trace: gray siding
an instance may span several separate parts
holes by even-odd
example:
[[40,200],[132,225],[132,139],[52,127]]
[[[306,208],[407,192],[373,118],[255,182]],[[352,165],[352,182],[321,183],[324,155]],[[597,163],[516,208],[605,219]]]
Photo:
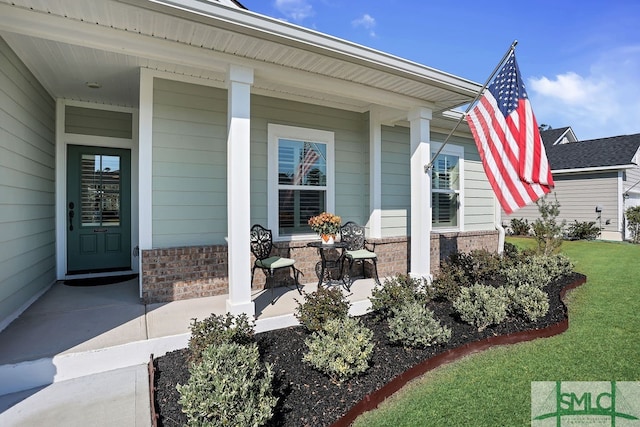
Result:
[[65,111],[65,133],[88,135],[132,139],[132,113],[130,113],[72,106],[66,106]]
[[[629,190],[636,193],[640,193],[640,166],[636,166],[625,171],[626,181],[623,182],[623,191]],[[638,154],[637,157],[640,157]]]
[[[456,136],[452,136],[449,140],[448,144],[462,146],[464,149],[464,225],[464,231],[481,231],[494,230],[495,202],[493,192],[485,174],[476,145],[472,139],[467,139]],[[446,135],[435,133],[431,135],[432,142],[441,142],[445,140]]]
[[[227,230],[226,159],[226,91],[189,84],[156,79],[154,85],[153,159],[153,247],[165,247],[200,244],[224,244]],[[251,108],[251,222],[267,224],[267,124],[273,123],[335,131],[336,155],[336,212],[346,220],[353,220],[362,223],[368,218],[368,144],[367,125],[363,114],[354,113],[260,96],[253,96]]]
[[[384,237],[409,235],[410,221],[410,143],[409,128],[397,127],[383,127],[382,138],[382,156],[383,160],[382,169],[382,233]],[[464,231],[470,231],[494,230],[494,196],[483,170],[477,149],[472,140],[453,136],[447,144],[462,146],[464,150]],[[432,133],[431,140],[435,143],[444,141],[446,135]]]
[[55,281],[55,185],[55,102],[1,38],[0,41],[0,322],[13,314]]
[[408,128],[397,126],[393,127],[383,126],[382,131],[382,175],[381,179],[382,189],[382,237],[407,236],[410,232],[410,209],[411,203],[410,168],[410,136]]
[[[559,220],[566,220],[568,226],[576,220],[580,222],[595,221],[599,224],[595,210],[596,206],[602,206],[602,226],[604,231],[617,232],[620,222],[618,215],[618,194],[617,170],[600,173],[587,173],[554,175],[555,190],[547,196],[551,202],[556,197],[560,205],[560,211]],[[533,204],[520,209],[509,216],[503,214],[503,221],[507,226],[512,218],[526,219],[531,223],[540,217],[537,205]],[[606,220],[610,220],[610,224],[606,224]]]
[[367,115],[313,105],[254,95],[251,106],[251,222],[267,224],[267,193],[268,183],[267,170],[268,124],[279,124],[335,132],[335,156],[336,160],[335,171],[336,193],[335,198],[336,214],[341,216],[344,222],[351,220],[364,225],[369,218],[369,152]]
[[[201,244],[222,244],[226,235],[226,91],[188,84],[156,79],[154,89],[153,172],[153,247]],[[365,225],[370,215],[369,202],[369,150],[368,115],[262,96],[253,95],[251,102],[251,223],[267,224],[268,206],[268,124],[277,124],[330,131],[335,133],[336,212],[345,222],[351,220]],[[382,225],[384,237],[409,235],[410,213],[409,128],[384,126],[382,133]],[[468,139],[453,138],[451,142],[465,147],[465,230],[493,230],[493,195],[484,176],[475,145]],[[434,142],[445,136],[433,134]]]
[[154,88],[153,151],[153,247],[211,244],[223,244],[227,233],[226,144],[226,91],[207,87],[159,79],[155,79]]

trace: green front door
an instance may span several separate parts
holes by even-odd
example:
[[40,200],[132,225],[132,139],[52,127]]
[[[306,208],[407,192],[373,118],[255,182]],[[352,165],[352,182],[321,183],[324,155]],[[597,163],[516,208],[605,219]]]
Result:
[[73,274],[127,270],[131,270],[131,181],[130,150],[69,145],[68,149],[66,218],[67,240],[67,274]]

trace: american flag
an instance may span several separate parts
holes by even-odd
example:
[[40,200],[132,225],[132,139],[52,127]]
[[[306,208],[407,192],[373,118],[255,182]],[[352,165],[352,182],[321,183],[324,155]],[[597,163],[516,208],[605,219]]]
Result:
[[479,151],[485,172],[496,195],[504,211],[509,214],[522,207],[532,203],[551,191],[554,185],[550,167],[535,118],[519,71],[514,52],[511,52],[505,64],[478,103],[467,116],[467,120]]
[[294,179],[294,185],[299,185],[303,184],[304,179],[313,166],[317,161],[320,157],[319,153],[316,150],[312,143],[306,141],[303,148],[304,156],[301,161],[298,165]]

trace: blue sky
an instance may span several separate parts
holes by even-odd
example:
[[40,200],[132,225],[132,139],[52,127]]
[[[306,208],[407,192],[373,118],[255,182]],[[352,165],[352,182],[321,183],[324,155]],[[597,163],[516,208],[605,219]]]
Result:
[[516,56],[538,122],[557,128],[571,126],[580,140],[636,133],[640,133],[640,1],[634,0],[562,0],[516,1],[496,0],[489,2],[463,0],[459,1],[401,0],[239,0],[250,10],[398,56],[480,83],[484,82],[513,41],[518,40]]

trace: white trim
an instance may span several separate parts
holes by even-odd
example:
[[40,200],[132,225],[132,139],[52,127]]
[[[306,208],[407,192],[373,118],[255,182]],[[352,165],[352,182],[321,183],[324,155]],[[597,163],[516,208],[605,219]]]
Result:
[[369,236],[372,238],[381,238],[382,236],[382,171],[382,135],[380,113],[380,107],[375,106],[370,110],[369,117],[369,180],[370,184],[369,207],[370,214],[368,223],[369,227]]
[[[464,155],[465,153],[464,146],[448,143],[442,150],[440,154],[455,156],[459,158],[459,189],[454,193],[458,194],[459,207],[457,212],[458,218],[458,225],[455,227],[437,227],[432,225],[432,231],[440,233],[447,232],[461,232],[465,231],[465,224],[464,220],[465,216],[465,175],[464,171],[465,161]],[[431,142],[431,159],[438,150],[443,144],[439,142]]]
[[411,262],[410,275],[415,278],[431,278],[431,268],[430,257],[432,221],[431,190],[431,173],[424,173],[424,165],[428,163],[431,157],[430,138],[430,124],[432,117],[432,112],[429,108],[419,107],[409,112],[408,119],[410,123],[410,156],[411,208],[411,231],[410,256]]
[[140,72],[139,117],[138,139],[139,153],[138,185],[139,191],[139,242],[140,250],[144,250],[153,248],[153,232],[152,219],[153,207],[152,203],[153,179],[152,169],[153,165],[153,96],[154,74],[143,67]]
[[55,171],[56,181],[55,183],[56,191],[56,278],[60,280],[64,279],[67,269],[67,241],[66,224],[67,218],[66,201],[67,197],[66,178],[67,168],[66,145],[64,141],[65,117],[65,103],[63,99],[56,99],[56,146]]
[[228,255],[228,298],[226,302],[227,311],[234,315],[244,313],[251,319],[255,314],[255,305],[251,298],[251,277],[249,268],[251,264],[250,251],[250,177],[251,169],[250,160],[251,140],[250,136],[251,124],[250,106],[251,102],[251,86],[253,82],[253,69],[230,65],[228,72],[227,140],[227,209]]
[[617,194],[618,213],[617,228],[618,232],[623,233],[624,229],[624,185],[623,176],[624,172],[619,170],[617,180],[617,191],[616,196]]
[[84,108],[96,109],[108,111],[128,113],[132,112],[132,107],[127,107],[115,105],[104,104],[82,101],[77,100],[65,99],[64,102],[65,106],[79,107]]
[[[124,138],[117,138],[100,136],[76,134],[65,134],[64,139],[66,144],[69,145],[98,146],[112,148],[117,148],[130,149],[132,146],[132,139]],[[86,108],[96,109],[97,108],[88,106]],[[96,105],[103,105],[101,104],[93,104]],[[133,114],[132,119],[133,121]]]
[[[47,10],[29,10],[21,7],[0,3],[0,28],[10,32],[142,58],[153,61],[169,62],[223,73],[229,63],[250,67],[260,68],[262,76],[279,83],[292,85],[300,89],[312,87],[314,91],[320,89],[325,93],[340,96],[349,93],[352,98],[371,103],[380,103],[383,98],[385,106],[394,106],[402,110],[414,107],[418,101],[423,105],[427,100],[392,92],[369,85],[316,74],[309,80],[309,71],[288,68],[286,64],[271,64],[222,52],[212,55],[211,50],[176,42],[147,34],[113,28],[107,14],[97,14],[91,22],[68,18]],[[200,24],[254,39],[250,41],[258,48],[262,44],[276,43],[320,56],[363,66],[380,73],[432,86],[436,90],[448,91],[453,103],[449,108],[468,102],[478,91],[479,85],[475,82],[392,55],[248,11],[201,3],[191,8],[169,3],[164,4],[134,0],[119,0],[121,12],[127,14],[138,12],[152,16],[161,14],[185,25]],[[262,90],[268,90],[273,86],[263,83]],[[125,3],[136,9],[130,10]]]
[[296,235],[292,236],[280,236],[278,222],[278,182],[277,178],[278,172],[278,140],[283,139],[288,139],[304,141],[311,141],[326,144],[327,150],[326,165],[327,169],[326,184],[326,212],[335,212],[335,135],[333,131],[328,131],[268,123],[268,195],[267,200],[271,202],[268,204],[267,221],[268,226],[272,231],[274,240],[286,241],[299,240],[305,240],[318,237],[313,233]]
[[[147,3],[143,7],[189,20],[202,23],[255,37],[271,40],[281,44],[332,57],[349,62],[359,64],[410,79],[440,86],[452,86],[447,90],[452,90],[470,97],[477,95],[479,85],[469,80],[399,57],[284,21],[246,10],[220,7],[214,3],[197,2],[192,0],[156,0]],[[121,2],[141,6],[136,0],[121,0]],[[175,12],[167,11],[162,5],[170,6]]]
[[[130,254],[131,272],[136,273],[140,271],[133,249],[138,243],[138,231],[139,227],[137,213],[138,194],[137,179],[133,177],[138,173],[138,149],[136,129],[137,129],[138,111],[132,108],[73,100],[57,99],[56,104],[56,239],[56,280],[63,280],[68,277],[67,273],[67,209],[66,205],[67,195],[67,145],[76,145],[128,149],[131,153],[130,163],[131,173],[131,246],[132,250]],[[132,139],[65,133],[66,106],[72,106],[98,110],[123,112],[132,114]],[[105,274],[90,274],[82,277],[89,277],[100,276]]]
[[552,174],[576,173],[589,172],[595,172],[617,170],[621,170],[628,169],[638,166],[634,164],[627,164],[625,165],[603,166],[581,168],[552,170]]

